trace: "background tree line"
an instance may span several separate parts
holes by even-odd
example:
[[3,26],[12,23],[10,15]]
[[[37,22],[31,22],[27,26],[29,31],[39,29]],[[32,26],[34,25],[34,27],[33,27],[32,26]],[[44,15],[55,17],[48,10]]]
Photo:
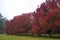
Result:
[[42,3],[40,7],[37,8],[35,12],[27,13],[29,14],[24,14],[17,16],[16,16],[11,20],[6,22],[6,27],[5,29],[6,31],[5,30],[6,34],[10,34],[14,35],[12,34],[19,35],[33,35],[37,34],[38,35],[45,34],[49,34],[50,37],[52,34],[60,34],[60,0],[46,0],[46,2]]

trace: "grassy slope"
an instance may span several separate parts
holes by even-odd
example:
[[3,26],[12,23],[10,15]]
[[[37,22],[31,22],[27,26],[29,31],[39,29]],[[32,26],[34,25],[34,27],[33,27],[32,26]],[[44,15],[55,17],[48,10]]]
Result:
[[0,34],[0,40],[60,40],[60,39],[52,38],[47,38],[41,37],[37,37],[25,36],[14,36],[8,35]]

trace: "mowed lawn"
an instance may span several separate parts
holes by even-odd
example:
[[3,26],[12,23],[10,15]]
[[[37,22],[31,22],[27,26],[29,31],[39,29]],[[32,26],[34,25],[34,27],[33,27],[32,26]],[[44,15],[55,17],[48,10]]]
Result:
[[38,37],[26,36],[14,36],[10,35],[0,34],[0,40],[60,40],[59,38],[52,38],[42,37]]

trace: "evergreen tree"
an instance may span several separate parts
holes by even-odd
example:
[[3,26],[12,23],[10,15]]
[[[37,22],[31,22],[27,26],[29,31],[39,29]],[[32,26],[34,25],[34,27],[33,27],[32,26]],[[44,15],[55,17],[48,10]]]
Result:
[[0,12],[0,33],[4,33],[4,30],[5,22],[8,20],[2,16]]

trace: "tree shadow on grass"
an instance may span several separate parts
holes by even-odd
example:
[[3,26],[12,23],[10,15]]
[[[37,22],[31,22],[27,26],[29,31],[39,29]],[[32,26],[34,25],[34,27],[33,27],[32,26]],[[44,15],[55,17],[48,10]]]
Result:
[[49,38],[56,39],[60,39],[60,36],[54,37],[56,36],[34,36],[32,37],[44,38]]

